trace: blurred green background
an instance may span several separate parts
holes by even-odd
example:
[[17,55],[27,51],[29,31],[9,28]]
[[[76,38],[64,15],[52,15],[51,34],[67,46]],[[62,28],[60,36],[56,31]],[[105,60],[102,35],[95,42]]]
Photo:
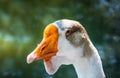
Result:
[[77,78],[77,76],[74,69],[72,65],[68,66],[61,66],[58,72],[54,75],[48,75],[45,70],[44,65],[42,59],[41,61],[37,61],[31,64],[27,64],[26,61],[26,56],[31,52],[32,52],[37,45],[41,40],[44,27],[50,23],[60,19],[65,19],[63,18],[75,20],[81,22],[88,32],[89,35],[94,44],[98,50],[103,62],[103,65],[106,76],[106,78],[119,78],[120,76],[120,0],[0,0],[0,78]]

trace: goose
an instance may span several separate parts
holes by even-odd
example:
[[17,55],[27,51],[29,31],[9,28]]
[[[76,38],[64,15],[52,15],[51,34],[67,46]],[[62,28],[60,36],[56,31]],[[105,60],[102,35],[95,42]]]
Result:
[[72,64],[75,69],[75,70],[77,74],[78,78],[105,78],[105,76],[104,71],[102,66],[102,62],[97,50],[91,41],[87,33],[87,32],[83,26],[77,21],[66,19],[60,19],[62,20],[58,20],[46,26],[44,30],[43,37],[42,41],[38,45],[27,57],[27,62],[28,64],[33,62],[34,61],[41,59],[43,59],[46,71],[48,74],[52,75],[57,72],[57,71],[61,65],[68,65]]

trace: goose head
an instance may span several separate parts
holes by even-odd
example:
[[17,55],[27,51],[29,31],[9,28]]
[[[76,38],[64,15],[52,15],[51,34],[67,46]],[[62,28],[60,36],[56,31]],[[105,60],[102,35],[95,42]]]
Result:
[[[33,63],[31,62],[41,59],[45,60],[44,61],[44,63],[47,73],[51,75],[55,73],[63,63],[65,65],[73,64],[77,73],[79,73],[81,74],[77,76],[80,77],[88,78],[84,76],[81,75],[90,71],[93,64],[94,62],[94,61],[98,60],[96,64],[100,69],[100,70],[103,73],[101,62],[100,58],[95,47],[93,46],[85,29],[79,22],[71,20],[66,19],[62,19],[54,22],[46,26],[45,30],[44,28],[43,38],[42,40],[35,49],[34,51],[27,56],[27,63]],[[94,78],[93,76],[89,77],[90,78]],[[89,68],[89,64],[91,64],[90,67],[91,68]],[[90,69],[89,71],[85,70],[87,69]],[[95,56],[96,58],[92,57]],[[105,77],[100,77],[103,78]]]

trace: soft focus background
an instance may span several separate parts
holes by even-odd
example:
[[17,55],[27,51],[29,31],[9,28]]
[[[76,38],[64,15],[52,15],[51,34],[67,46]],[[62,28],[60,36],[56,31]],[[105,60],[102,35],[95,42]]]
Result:
[[72,65],[68,66],[61,66],[59,70],[55,75],[51,75],[51,76],[46,73],[42,59],[41,61],[37,61],[31,64],[27,64],[26,61],[26,56],[31,52],[32,52],[37,45],[41,40],[44,27],[50,23],[60,19],[64,19],[65,18],[80,21],[86,29],[91,39],[98,50],[103,62],[103,65],[106,76],[106,78],[119,78],[120,76],[120,0],[0,0],[0,78],[77,78],[77,76],[74,69]]

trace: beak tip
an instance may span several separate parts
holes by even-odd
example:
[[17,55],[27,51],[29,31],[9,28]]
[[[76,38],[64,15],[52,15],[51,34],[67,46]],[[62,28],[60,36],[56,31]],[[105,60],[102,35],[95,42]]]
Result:
[[26,61],[28,65],[29,64],[33,62],[27,59]]
[[36,60],[36,56],[34,52],[33,52],[27,56],[26,62],[29,64]]
[[26,61],[28,64],[32,63],[32,59],[31,59],[30,55],[28,55]]

